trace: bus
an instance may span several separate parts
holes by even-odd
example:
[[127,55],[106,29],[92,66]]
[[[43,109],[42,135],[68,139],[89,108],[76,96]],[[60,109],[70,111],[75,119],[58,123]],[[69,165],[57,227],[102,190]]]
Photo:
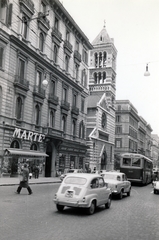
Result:
[[137,183],[139,183],[143,185],[146,185],[152,182],[152,178],[153,162],[152,160],[143,155],[135,153],[123,153],[125,154],[121,154],[120,165],[120,172],[122,172],[126,174],[127,178],[130,182]]

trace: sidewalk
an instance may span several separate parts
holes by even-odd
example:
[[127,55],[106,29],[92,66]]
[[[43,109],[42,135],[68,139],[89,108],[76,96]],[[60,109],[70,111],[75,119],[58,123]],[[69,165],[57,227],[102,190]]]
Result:
[[[29,179],[29,185],[36,184],[40,184],[55,183],[61,183],[61,181],[59,177],[39,177],[38,179],[34,179],[36,178]],[[0,177],[0,186],[6,186],[19,185],[19,183],[21,179],[21,177]]]

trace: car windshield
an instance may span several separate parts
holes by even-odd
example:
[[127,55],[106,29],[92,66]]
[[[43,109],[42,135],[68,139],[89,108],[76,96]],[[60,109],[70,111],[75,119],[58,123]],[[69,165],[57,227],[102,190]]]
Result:
[[119,175],[115,175],[111,174],[113,175],[109,174],[103,174],[102,177],[103,175],[104,179],[111,179],[120,181],[120,176]]
[[86,178],[78,177],[74,177],[70,176],[72,177],[68,177],[63,181],[68,184],[73,184],[84,185],[87,181],[87,179]]
[[72,173],[76,170],[73,169],[70,169],[66,172],[68,173]]

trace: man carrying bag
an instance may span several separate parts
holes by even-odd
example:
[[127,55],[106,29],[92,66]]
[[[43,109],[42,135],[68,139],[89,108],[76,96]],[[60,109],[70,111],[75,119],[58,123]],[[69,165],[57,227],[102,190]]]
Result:
[[24,165],[22,177],[22,181],[20,181],[20,183],[17,189],[16,193],[19,194],[20,194],[22,188],[27,188],[29,195],[31,195],[33,193],[29,185],[28,186],[29,171],[29,170],[26,163]]

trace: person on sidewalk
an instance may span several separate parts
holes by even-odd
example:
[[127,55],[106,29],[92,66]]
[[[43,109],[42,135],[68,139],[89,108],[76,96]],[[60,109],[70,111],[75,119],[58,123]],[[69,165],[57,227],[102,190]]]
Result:
[[29,185],[28,186],[29,171],[29,170],[26,163],[24,165],[22,176],[22,181],[20,181],[20,183],[17,189],[16,193],[19,194],[20,194],[22,188],[27,188],[29,195],[31,195],[33,193]]
[[34,170],[35,174],[35,178],[39,178],[39,166],[37,164]]

